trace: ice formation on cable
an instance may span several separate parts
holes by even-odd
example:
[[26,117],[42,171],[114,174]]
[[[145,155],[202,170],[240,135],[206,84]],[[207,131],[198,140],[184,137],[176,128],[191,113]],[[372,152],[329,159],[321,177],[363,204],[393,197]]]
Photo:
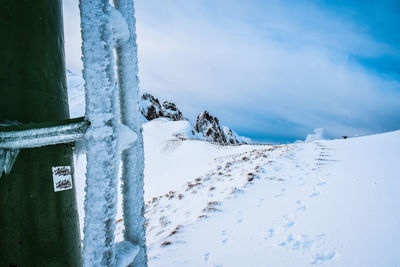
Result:
[[139,90],[138,86],[139,80],[137,75],[138,73],[137,51],[135,22],[134,12],[135,12],[133,0],[119,0],[114,2],[116,9],[120,11],[128,26],[130,34],[130,38],[129,42],[118,41],[117,53],[118,75],[120,90],[121,122],[128,127],[138,135],[137,141],[128,149],[122,153],[122,159],[123,207],[125,231],[124,236],[126,240],[139,246],[139,251],[133,262],[133,266],[142,267],[146,267],[147,263],[144,208],[144,202],[143,198],[144,192],[143,188],[144,184],[144,155],[142,129],[142,121],[139,109]]
[[80,0],[82,38],[83,42],[82,49],[84,67],[83,74],[85,82],[86,106],[86,115],[91,124],[85,136],[87,147],[87,161],[85,209],[84,238],[84,246],[83,250],[84,266],[115,266],[115,248],[114,239],[117,198],[117,184],[119,157],[118,148],[118,130],[117,121],[118,117],[117,94],[113,60],[113,39],[109,13],[112,8],[107,0],[98,1]]

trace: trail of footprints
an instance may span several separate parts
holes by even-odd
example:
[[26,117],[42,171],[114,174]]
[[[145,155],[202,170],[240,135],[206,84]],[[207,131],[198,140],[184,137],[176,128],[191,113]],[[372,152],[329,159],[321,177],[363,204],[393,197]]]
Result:
[[[231,156],[218,158],[215,160],[220,163],[216,168],[205,175],[196,178],[184,186],[179,192],[171,191],[161,196],[155,197],[146,204],[146,211],[145,215],[147,219],[146,223],[148,240],[154,240],[148,247],[158,246],[167,247],[174,242],[179,242],[180,234],[184,227],[183,225],[188,225],[196,221],[206,219],[214,213],[222,210],[222,201],[228,197],[239,197],[244,190],[262,175],[264,171],[261,166],[272,163],[266,160],[269,152],[281,148],[278,146],[267,146],[265,149],[252,151]],[[203,206],[190,205],[191,202],[198,204],[200,198]],[[168,207],[175,207],[173,211]]]
[[[337,253],[334,249],[326,249],[327,235],[324,233],[312,236],[301,233],[296,234],[292,231],[295,226],[296,222],[295,218],[297,213],[306,211],[308,207],[302,199],[296,201],[296,204],[292,214],[285,215],[281,218],[271,227],[266,230],[262,233],[264,240],[269,240],[274,243],[279,247],[295,250],[308,250],[314,248],[315,252],[313,257],[310,260],[310,264],[319,264],[325,261],[334,259]],[[335,161],[329,157],[331,157],[329,152],[330,148],[316,142],[316,150],[320,152],[315,160],[315,166],[303,163],[295,166],[307,176],[311,173],[304,169],[301,166],[311,167],[314,172],[319,170],[323,166]],[[313,191],[309,193],[306,197],[311,198],[318,197],[321,193],[321,188],[327,184],[327,180],[319,179],[313,188]],[[275,196],[276,197],[281,197],[287,189],[283,186]],[[301,176],[297,178],[299,182],[298,187],[305,185],[305,179]],[[291,156],[291,157],[295,162],[295,157]]]
[[[270,146],[265,149],[252,151],[235,155],[216,159],[219,163],[216,169],[187,183],[179,192],[171,191],[161,196],[155,197],[146,204],[146,221],[148,240],[154,241],[148,245],[150,251],[153,246],[167,247],[173,243],[184,242],[182,234],[184,227],[196,221],[206,219],[214,213],[222,210],[222,201],[228,197],[239,197],[244,190],[258,179],[262,179],[284,182],[289,178],[279,177],[279,172],[284,166],[275,165],[269,157],[270,152],[275,151],[281,156],[294,161],[298,170],[304,173],[304,177],[298,177],[298,186],[304,186],[306,182],[304,178],[312,171],[317,171],[322,167],[334,161],[330,157],[329,148],[315,141],[316,149],[319,153],[314,164],[303,162],[296,162],[296,152],[301,148],[297,146]],[[293,214],[285,215],[274,225],[262,233],[264,240],[274,241],[278,247],[295,250],[308,249],[315,247],[320,248],[326,241],[326,234],[322,233],[315,236],[310,236],[306,234],[294,234],[292,230],[296,223],[294,214],[307,211],[307,206],[304,200],[297,200]],[[326,251],[317,249],[315,255],[311,260],[311,264],[318,264],[334,258],[337,253],[333,250]],[[321,192],[321,188],[328,183],[324,180],[320,179],[308,196],[310,198],[318,197]],[[227,230],[221,230],[221,243],[225,245],[230,241],[226,238]],[[273,197],[281,197],[285,195],[287,188],[283,186]],[[203,199],[202,206],[194,207],[188,202]],[[270,164],[273,172],[267,174],[264,168]],[[211,253],[206,253],[203,258],[206,263],[210,259]],[[243,219],[239,214],[236,223],[241,223]],[[257,205],[261,208],[264,200],[260,199]],[[169,207],[176,207],[172,212]],[[158,254],[152,257],[157,258]]]

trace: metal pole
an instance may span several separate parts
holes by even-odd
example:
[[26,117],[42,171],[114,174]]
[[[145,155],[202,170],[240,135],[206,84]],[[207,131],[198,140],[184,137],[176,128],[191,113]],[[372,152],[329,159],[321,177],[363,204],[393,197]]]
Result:
[[[55,180],[58,176],[54,174],[54,167],[70,166],[63,171],[73,170],[72,159],[72,147],[69,143],[21,150],[9,175],[0,177],[0,266],[81,266],[81,247],[75,195],[75,189],[67,185],[62,191],[56,191]],[[0,19],[0,31],[3,37],[0,43],[0,122],[17,121],[21,123],[65,120],[69,118],[66,83],[65,78],[64,47],[61,0],[1,0]],[[72,171],[70,178],[73,186]]]

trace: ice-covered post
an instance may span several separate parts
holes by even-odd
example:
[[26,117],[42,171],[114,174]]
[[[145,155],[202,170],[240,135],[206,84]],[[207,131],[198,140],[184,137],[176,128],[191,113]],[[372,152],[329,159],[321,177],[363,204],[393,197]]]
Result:
[[[69,119],[67,91],[65,77],[64,44],[61,0],[2,0],[0,10],[0,32],[2,36],[0,44],[0,124],[13,126],[0,126],[1,145],[3,149],[10,149],[6,152],[12,159],[5,170],[0,163],[0,172],[6,171],[0,179],[0,266],[81,266],[81,246],[73,176],[72,146],[71,142],[77,138],[70,126],[63,129],[72,134],[67,139],[57,138],[60,128],[46,129],[38,127],[61,125]],[[9,166],[15,160],[13,167]]]
[[119,11],[126,22],[129,30],[129,39],[125,38],[120,39],[117,43],[117,52],[118,78],[120,90],[121,121],[138,135],[137,141],[128,149],[122,153],[122,164],[123,172],[122,176],[123,184],[123,206],[125,229],[124,235],[126,240],[139,246],[139,251],[131,266],[139,267],[143,267],[147,266],[147,257],[146,250],[144,206],[143,193],[144,195],[143,186],[144,154],[141,121],[139,108],[138,67],[135,21],[135,12],[133,0],[114,0],[115,7]]
[[86,115],[91,124],[86,134],[87,152],[87,182],[85,204],[84,249],[84,266],[115,266],[115,247],[114,243],[115,221],[117,198],[117,182],[119,161],[117,143],[117,128],[118,108],[116,104],[117,90],[115,84],[113,50],[113,39],[109,13],[111,8],[108,0],[80,0],[82,38],[83,42],[82,49],[84,67],[83,76],[85,81],[86,101]]

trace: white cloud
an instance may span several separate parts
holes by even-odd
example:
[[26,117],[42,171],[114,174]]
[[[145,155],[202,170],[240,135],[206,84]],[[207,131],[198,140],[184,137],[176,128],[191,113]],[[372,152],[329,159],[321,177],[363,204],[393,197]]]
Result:
[[[372,133],[389,130],[400,126],[399,86],[398,81],[387,81],[370,73],[349,59],[350,54],[375,57],[392,52],[389,47],[373,40],[362,27],[312,5],[287,4],[281,1],[269,1],[260,5],[253,5],[256,1],[232,1],[136,0],[136,5],[139,54],[139,67],[142,90],[149,91],[161,98],[176,101],[186,115],[193,119],[201,110],[207,109],[240,134],[252,135],[253,139],[274,136],[283,140],[304,138],[316,126],[323,127],[327,137]],[[75,23],[69,28],[74,29],[67,38],[67,63],[76,70],[80,65],[80,44],[75,43],[77,38],[76,21],[80,18],[66,13],[66,24],[73,18]],[[68,5],[77,4],[77,0],[68,0]]]
[[323,128],[316,128],[312,134],[308,134],[305,140],[305,142],[311,142],[321,140],[325,139],[324,138],[323,132]]

